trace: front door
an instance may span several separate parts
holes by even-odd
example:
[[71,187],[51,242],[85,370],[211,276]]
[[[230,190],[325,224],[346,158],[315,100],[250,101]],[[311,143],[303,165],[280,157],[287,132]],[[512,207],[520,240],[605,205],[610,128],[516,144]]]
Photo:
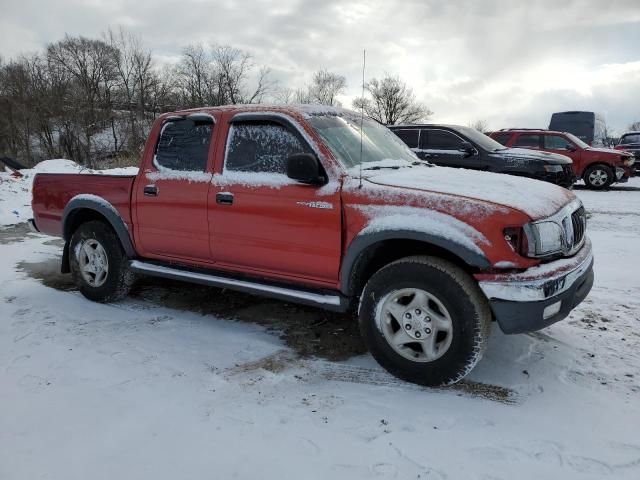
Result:
[[152,158],[146,159],[145,171],[136,183],[135,195],[136,215],[136,242],[141,255],[145,257],[193,261],[210,260],[209,232],[207,213],[207,200],[212,176],[209,158],[213,158],[212,143],[214,127],[213,118],[192,116],[168,120],[163,126]]
[[545,134],[543,137],[543,149],[550,152],[565,155],[572,159],[574,172],[577,174],[582,171],[581,158],[581,150],[575,145],[563,136],[551,134]]
[[301,184],[286,177],[286,158],[293,153],[311,153],[311,148],[290,124],[271,121],[252,121],[231,124],[228,135],[222,174],[215,176],[210,197],[210,221],[213,231],[211,251],[218,266],[284,280],[289,279],[308,280],[310,284],[337,284],[341,250],[341,209],[339,188],[333,183],[323,187]]
[[423,129],[420,134],[420,151],[424,159],[443,166],[474,169],[481,169],[482,167],[479,163],[478,151],[470,152],[466,152],[461,149],[466,140],[448,130],[436,129]]

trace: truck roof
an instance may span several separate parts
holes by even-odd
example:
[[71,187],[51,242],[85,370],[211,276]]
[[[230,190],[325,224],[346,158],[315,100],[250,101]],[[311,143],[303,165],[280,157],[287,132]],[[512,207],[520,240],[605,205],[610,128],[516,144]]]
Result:
[[171,112],[163,114],[168,116],[173,115],[186,115],[196,113],[229,112],[275,112],[288,114],[305,116],[324,115],[342,115],[346,114],[353,115],[359,115],[358,113],[351,110],[331,106],[304,104],[235,104],[237,105],[211,106],[198,107]]

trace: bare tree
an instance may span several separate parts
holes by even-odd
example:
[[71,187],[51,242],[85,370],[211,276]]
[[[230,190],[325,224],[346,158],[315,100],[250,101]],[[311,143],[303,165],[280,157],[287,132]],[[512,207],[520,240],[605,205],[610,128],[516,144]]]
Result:
[[92,138],[101,128],[106,120],[111,119],[112,91],[118,78],[117,65],[119,53],[117,49],[103,41],[81,37],[71,37],[66,35],[63,40],[49,45],[47,49],[47,55],[48,61],[53,67],[70,76],[78,88],[74,90],[75,98],[69,98],[69,104],[75,106],[76,123],[83,133],[83,160],[91,165],[93,161],[92,156]]
[[468,124],[469,127],[475,129],[480,132],[483,133],[487,131],[488,131],[489,127],[488,123],[486,120],[482,119],[478,119]]
[[366,84],[365,88],[369,96],[355,99],[353,103],[354,108],[363,108],[366,114],[381,123],[387,125],[402,123],[418,123],[427,119],[432,113],[427,106],[416,100],[414,93],[399,77],[393,77],[387,74],[381,80],[373,79]]
[[181,88],[186,106],[191,107],[206,105],[207,90],[211,83],[213,72],[210,58],[204,49],[202,45],[189,45],[183,48],[182,55],[177,70],[178,81]]
[[309,88],[308,96],[314,104],[315,103],[332,106],[336,105],[337,101],[336,97],[341,94],[346,90],[346,79],[344,76],[330,72],[325,69],[314,72],[312,83]]
[[640,121],[635,121],[628,126],[628,130],[633,131],[640,131]]
[[212,58],[214,67],[219,79],[219,85],[222,95],[226,103],[236,104],[241,103],[260,103],[265,95],[274,89],[273,82],[269,79],[270,69],[264,66],[259,68],[255,88],[249,90],[246,86],[248,77],[255,66],[249,53],[239,49],[229,46],[213,45],[212,50]]

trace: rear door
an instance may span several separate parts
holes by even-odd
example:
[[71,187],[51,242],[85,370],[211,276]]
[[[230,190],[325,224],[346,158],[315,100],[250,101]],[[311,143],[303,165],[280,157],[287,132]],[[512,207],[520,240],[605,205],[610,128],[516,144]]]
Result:
[[442,129],[422,129],[420,135],[420,149],[426,159],[436,164],[444,166],[474,169],[480,169],[479,156],[477,148],[473,154],[466,153],[460,149],[466,141],[462,137],[450,131]]
[[212,177],[211,169],[213,153],[214,118],[204,115],[193,115],[186,117],[169,119],[163,125],[154,151],[149,152],[150,156],[145,163],[145,171],[140,173],[134,192],[136,217],[134,222],[137,247],[144,257],[192,261],[197,262],[210,260],[209,232],[207,210],[207,199]]
[[312,153],[311,148],[293,125],[285,121],[263,120],[233,122],[229,129],[222,161],[222,173],[215,176],[212,190],[209,216],[213,231],[211,250],[216,264],[221,267],[283,280],[307,281],[314,285],[336,285],[341,253],[341,215],[340,192],[336,179],[323,187],[298,183],[286,176],[286,158],[293,153]]

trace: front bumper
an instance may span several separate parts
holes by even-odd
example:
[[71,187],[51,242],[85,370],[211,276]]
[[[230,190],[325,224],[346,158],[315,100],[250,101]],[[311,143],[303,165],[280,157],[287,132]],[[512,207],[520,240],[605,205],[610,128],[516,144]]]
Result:
[[587,238],[581,250],[572,258],[558,260],[514,274],[481,275],[479,281],[479,286],[489,300],[492,311],[503,332],[509,334],[528,332],[541,329],[567,317],[573,308],[584,300],[592,288],[594,279],[593,266],[594,261],[591,243]]

